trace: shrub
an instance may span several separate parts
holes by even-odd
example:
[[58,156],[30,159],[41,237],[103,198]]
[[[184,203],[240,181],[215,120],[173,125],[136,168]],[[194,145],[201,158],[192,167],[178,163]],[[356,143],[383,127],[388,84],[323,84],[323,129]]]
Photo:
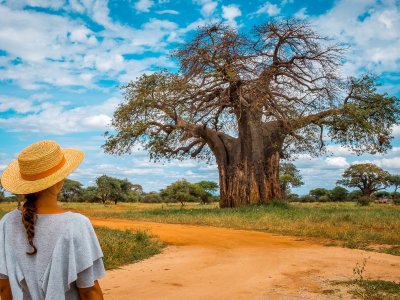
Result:
[[363,195],[361,191],[359,190],[353,190],[355,191],[351,191],[348,195],[347,199],[350,201],[358,201],[358,199],[360,199]]
[[302,202],[315,202],[316,200],[316,198],[310,195],[305,195],[301,197],[300,200]]
[[370,201],[368,197],[364,196],[362,198],[361,196],[358,200],[357,198],[357,204],[361,206],[368,206],[370,203]]
[[155,192],[144,193],[140,198],[140,202],[145,203],[162,203],[163,201],[159,193]]

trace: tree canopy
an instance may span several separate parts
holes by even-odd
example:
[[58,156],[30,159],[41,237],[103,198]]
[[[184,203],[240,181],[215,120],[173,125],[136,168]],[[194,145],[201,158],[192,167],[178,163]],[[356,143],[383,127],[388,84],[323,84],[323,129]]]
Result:
[[368,163],[363,164],[355,164],[346,169],[342,175],[343,179],[337,181],[337,183],[345,186],[350,187],[359,188],[362,192],[364,196],[370,197],[372,193],[387,187],[390,174],[374,164]]
[[367,152],[371,153],[384,152],[390,147],[392,127],[399,119],[399,99],[377,91],[377,78],[371,75],[365,75],[358,78],[341,78],[339,71],[343,58],[343,48],[315,31],[309,24],[303,21],[290,19],[272,21],[255,27],[251,34],[245,34],[222,24],[209,25],[199,29],[193,38],[172,54],[181,68],[175,73],[166,70],[144,75],[124,86],[125,101],[115,111],[112,124],[116,131],[106,134],[108,138],[104,146],[106,152],[117,154],[129,153],[135,145],[143,145],[149,152],[152,160],[189,157],[203,159],[215,158],[219,170],[221,207],[229,207],[252,203],[262,203],[281,196],[279,181],[279,159],[289,157],[294,153],[307,153],[318,155],[324,152],[327,140],[342,144],[358,153]]
[[75,198],[81,195],[83,191],[83,187],[81,183],[78,181],[73,180],[69,179],[64,179],[64,184],[61,191],[61,196],[63,201],[69,202],[75,200]]
[[286,198],[289,193],[290,193],[291,187],[298,187],[304,184],[302,180],[302,176],[301,176],[299,171],[293,163],[282,163],[280,166],[280,173],[279,178],[281,190],[283,198]]

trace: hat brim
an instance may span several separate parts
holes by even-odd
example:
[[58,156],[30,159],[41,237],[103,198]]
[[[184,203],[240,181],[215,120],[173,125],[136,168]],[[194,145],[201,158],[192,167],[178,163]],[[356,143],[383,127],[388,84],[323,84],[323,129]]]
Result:
[[32,181],[23,179],[21,176],[19,167],[17,159],[13,161],[5,168],[1,177],[1,184],[5,190],[11,193],[16,194],[28,194],[38,192],[47,188],[63,180],[73,171],[79,166],[82,161],[84,157],[84,153],[82,151],[74,149],[64,148],[62,151],[64,155],[65,161],[64,165],[58,170],[54,173],[44,178]]

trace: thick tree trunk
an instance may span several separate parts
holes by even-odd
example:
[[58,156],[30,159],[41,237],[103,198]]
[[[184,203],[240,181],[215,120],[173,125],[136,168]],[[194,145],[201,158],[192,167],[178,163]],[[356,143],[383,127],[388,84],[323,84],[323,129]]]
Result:
[[280,148],[279,135],[265,133],[261,123],[258,119],[248,114],[244,114],[240,116],[239,125],[239,137],[235,144],[226,149],[226,155],[225,159],[217,159],[220,181],[220,207],[236,207],[251,204],[260,204],[267,203],[275,199],[281,199],[281,194],[279,180],[279,168]]
[[267,203],[274,199],[280,199],[281,197],[279,182],[278,178],[279,170],[279,157],[278,153],[273,153],[262,161],[251,163],[247,160],[225,166],[219,166],[220,184],[220,207],[236,207],[251,204],[258,204]]

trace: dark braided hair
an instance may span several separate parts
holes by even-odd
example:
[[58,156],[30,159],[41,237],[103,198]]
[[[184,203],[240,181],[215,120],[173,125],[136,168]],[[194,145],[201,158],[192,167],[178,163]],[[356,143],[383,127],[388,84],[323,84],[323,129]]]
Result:
[[35,234],[35,225],[37,216],[36,213],[36,205],[37,195],[33,193],[25,195],[26,200],[23,206],[22,213],[22,222],[26,230],[28,242],[31,247],[33,248],[33,252],[25,252],[29,255],[33,255],[37,253],[37,249],[34,245],[33,243],[33,239]]

